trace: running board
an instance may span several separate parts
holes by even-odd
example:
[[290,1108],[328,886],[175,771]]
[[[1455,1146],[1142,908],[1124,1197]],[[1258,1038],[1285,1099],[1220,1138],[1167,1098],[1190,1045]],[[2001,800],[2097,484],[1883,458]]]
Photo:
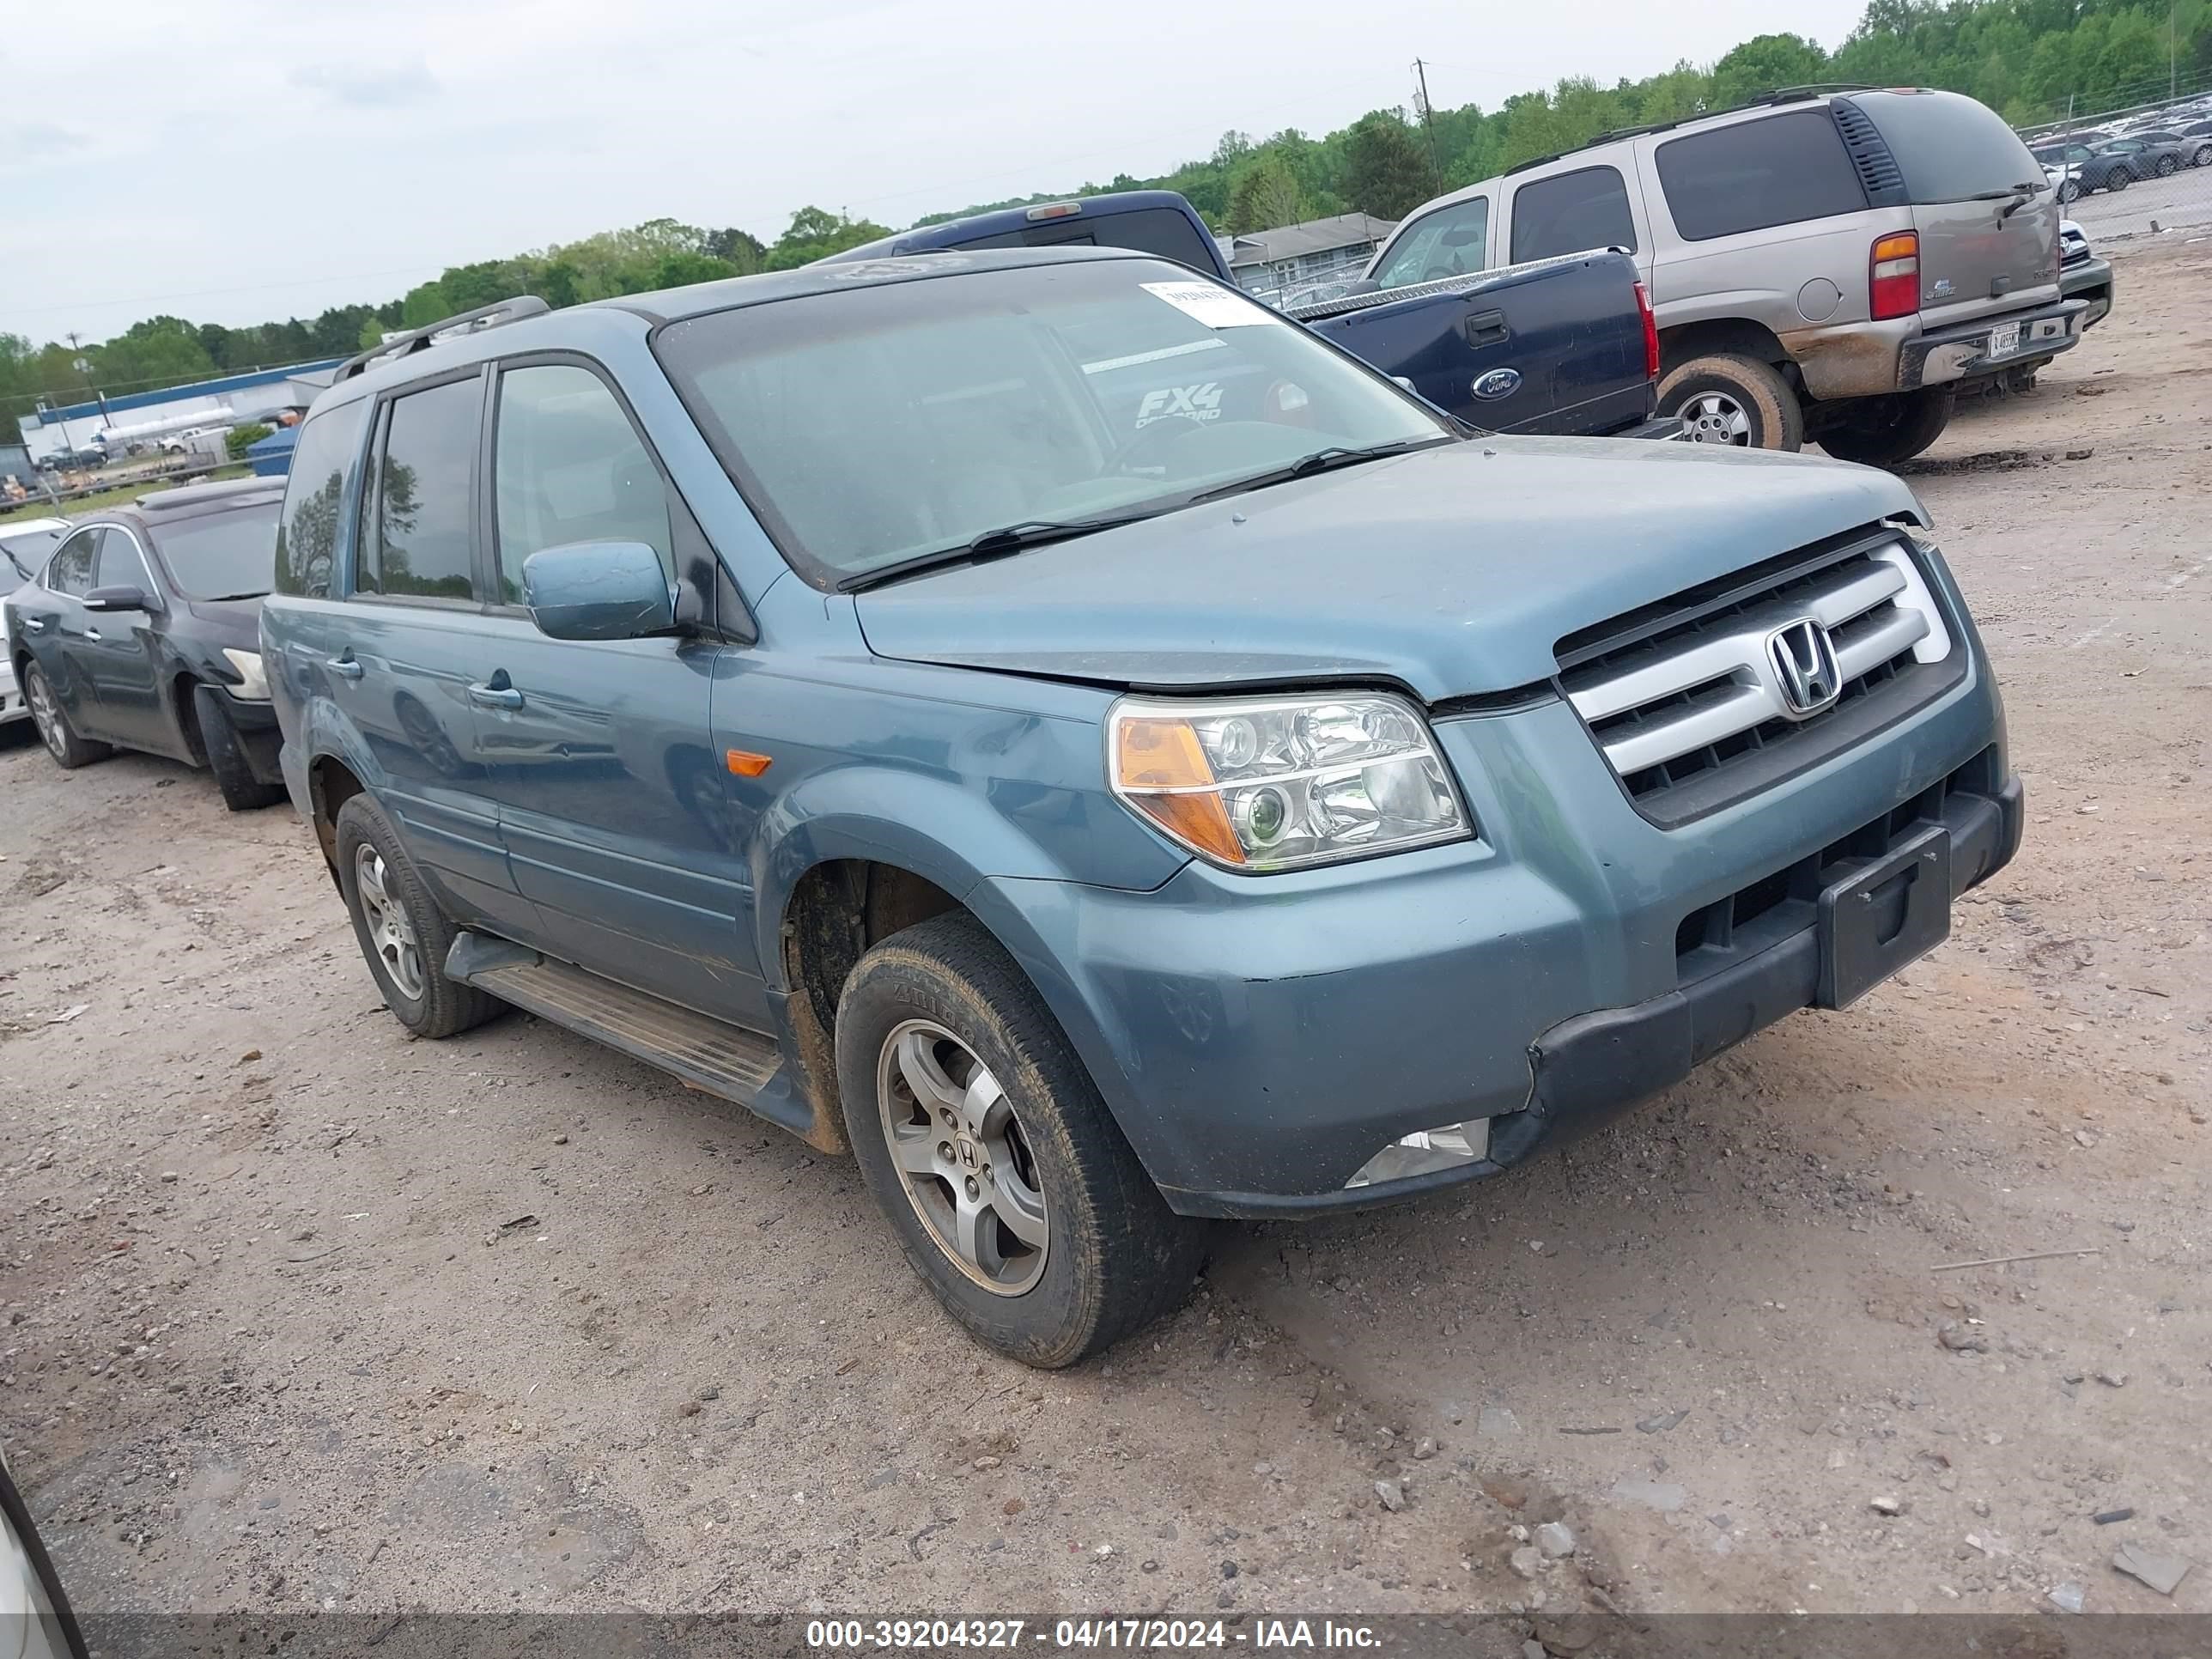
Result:
[[811,1111],[793,1088],[775,1040],[501,940],[465,932],[457,936],[445,967],[448,976],[481,988],[502,1000],[669,1073],[690,1085],[741,1105],[805,1137],[813,1127]]

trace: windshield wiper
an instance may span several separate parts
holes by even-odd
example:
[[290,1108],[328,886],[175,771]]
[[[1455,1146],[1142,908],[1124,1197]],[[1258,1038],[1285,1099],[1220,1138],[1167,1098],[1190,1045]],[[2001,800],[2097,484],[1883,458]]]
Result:
[[255,590],[247,592],[209,596],[203,596],[201,602],[213,603],[240,601],[268,597],[268,590]]
[[1262,489],[1340,467],[1458,440],[1449,437],[1411,439],[1365,447],[1332,446],[1310,453],[1288,465],[1199,493],[1188,499],[1194,503]]
[[31,571],[25,567],[4,544],[0,544],[0,556],[5,556],[20,578],[27,582],[33,580]]
[[963,544],[928,552],[842,578],[836,584],[839,592],[857,592],[921,571],[1009,555],[1051,543],[1070,539],[1127,525],[1154,515],[1149,511],[1092,520],[1071,521],[1026,520],[985,532]]

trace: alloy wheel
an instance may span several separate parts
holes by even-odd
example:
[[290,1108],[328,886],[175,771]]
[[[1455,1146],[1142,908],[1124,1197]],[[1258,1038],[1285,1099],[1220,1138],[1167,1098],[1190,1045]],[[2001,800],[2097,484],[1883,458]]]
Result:
[[879,1053],[877,1090],[883,1133],[909,1201],[942,1254],[966,1277],[994,1294],[1013,1297],[1033,1288],[1043,1273],[1049,1237],[1048,1212],[1031,1149],[1006,1092],[987,1066],[962,1040],[935,1022],[915,1019],[900,1023],[887,1036]]
[[393,984],[410,1000],[423,997],[427,984],[420,948],[413,925],[390,886],[388,868],[374,846],[364,842],[356,851],[355,860],[356,888],[372,946]]
[[42,740],[58,762],[65,759],[66,739],[61,723],[59,712],[43,672],[33,669],[28,676],[24,690]]
[[1711,390],[1695,394],[1685,402],[1678,413],[1691,442],[1748,447],[1751,441],[1751,424],[1748,413],[1739,401],[1723,392]]

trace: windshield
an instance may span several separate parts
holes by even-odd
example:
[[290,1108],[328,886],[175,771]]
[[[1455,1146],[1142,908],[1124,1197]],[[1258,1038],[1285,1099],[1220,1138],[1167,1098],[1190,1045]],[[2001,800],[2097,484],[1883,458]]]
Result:
[[1912,204],[1929,204],[1968,200],[2035,181],[2041,172],[2020,137],[1988,106],[1964,95],[1942,92],[1878,92],[1854,94],[1850,100],[1870,117],[1899,165]]
[[225,512],[197,515],[172,523],[156,522],[152,527],[153,540],[179,592],[189,599],[208,599],[256,597],[270,592],[273,581],[275,537],[282,502],[272,499]]
[[793,563],[822,586],[1024,523],[1070,524],[1182,506],[1195,495],[1283,468],[1321,450],[1447,440],[1453,430],[1420,404],[1275,313],[1216,283],[1154,260],[1110,259],[967,272],[707,313],[663,328],[654,346],[696,422]]

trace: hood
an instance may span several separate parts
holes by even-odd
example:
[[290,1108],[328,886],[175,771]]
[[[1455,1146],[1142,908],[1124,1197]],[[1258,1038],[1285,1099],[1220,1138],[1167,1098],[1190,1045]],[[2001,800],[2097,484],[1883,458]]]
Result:
[[264,598],[258,596],[250,599],[193,599],[185,602],[185,609],[204,625],[200,632],[220,646],[258,651],[259,633],[258,621]]
[[1559,637],[1790,550],[1889,517],[1925,518],[1909,488],[1884,471],[1811,457],[1635,440],[1487,438],[1344,469],[975,566],[957,566],[858,594],[857,616],[871,649],[884,657],[1140,687],[1184,689],[1298,681],[1396,681],[1427,702],[1505,690],[1550,678]]

